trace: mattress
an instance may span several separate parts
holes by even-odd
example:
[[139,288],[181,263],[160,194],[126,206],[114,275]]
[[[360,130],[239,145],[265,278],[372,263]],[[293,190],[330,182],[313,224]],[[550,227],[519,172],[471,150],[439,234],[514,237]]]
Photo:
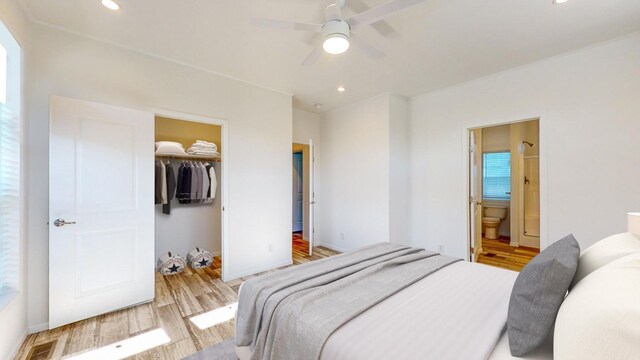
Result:
[[[514,359],[509,352],[505,331],[509,296],[518,273],[484,265],[465,262],[457,262],[423,279],[374,306],[335,331],[323,346],[321,360],[371,360],[395,358],[400,359],[489,359],[493,360]],[[249,359],[251,354],[249,347],[236,348],[240,360]],[[534,360],[550,359],[552,357],[539,357]]]

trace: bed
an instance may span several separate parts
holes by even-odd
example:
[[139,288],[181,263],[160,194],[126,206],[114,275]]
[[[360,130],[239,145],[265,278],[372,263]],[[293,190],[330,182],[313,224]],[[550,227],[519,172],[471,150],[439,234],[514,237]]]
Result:
[[[281,284],[299,284],[301,279],[308,281],[313,277],[301,275],[313,268],[313,263],[304,264],[310,269],[286,269],[292,274],[275,275],[271,281],[242,284],[240,295],[240,301],[236,323],[236,351],[240,360],[269,359],[375,360],[380,359],[484,359],[495,360],[518,359],[544,360],[553,359],[553,340],[551,336],[537,349],[521,357],[512,357],[506,330],[510,296],[518,273],[474,263],[465,262],[428,252],[421,252],[423,257],[430,257],[436,269],[425,270],[426,275],[396,291],[362,310],[343,316],[343,320],[323,329],[334,316],[340,317],[341,309],[326,305],[335,303],[348,308],[350,304],[339,298],[336,289],[331,290],[328,301],[323,303],[322,294],[312,296],[322,285],[314,284],[296,291],[308,300],[287,304],[288,299],[298,295],[286,294],[269,305],[269,300]],[[350,289],[361,286],[356,295],[369,291],[363,278],[344,287]],[[315,276],[328,277],[322,266],[338,263],[330,258],[317,266]],[[246,319],[255,311],[253,323]],[[330,334],[324,337],[316,335],[323,332]],[[329,276],[329,282],[337,281]],[[343,281],[344,273],[338,281]],[[281,310],[288,315],[283,317]]]

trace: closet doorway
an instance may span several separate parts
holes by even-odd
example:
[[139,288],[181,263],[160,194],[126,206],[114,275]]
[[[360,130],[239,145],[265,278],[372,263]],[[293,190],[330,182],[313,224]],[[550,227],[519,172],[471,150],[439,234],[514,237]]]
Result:
[[[155,120],[156,166],[160,161],[165,169],[171,168],[175,183],[170,192],[169,199],[156,199],[155,212],[155,252],[156,258],[180,255],[185,261],[189,261],[189,253],[196,249],[205,251],[213,255],[213,264],[203,269],[209,277],[224,279],[226,264],[224,260],[224,231],[225,227],[224,198],[225,179],[223,158],[226,154],[226,129],[224,121],[196,116],[162,112],[156,112]],[[186,179],[187,173],[191,181]]]
[[314,194],[314,183],[313,179],[314,173],[314,149],[312,139],[307,144],[301,143],[293,143],[292,150],[292,252],[304,256],[313,254],[314,234],[314,207],[315,203]]

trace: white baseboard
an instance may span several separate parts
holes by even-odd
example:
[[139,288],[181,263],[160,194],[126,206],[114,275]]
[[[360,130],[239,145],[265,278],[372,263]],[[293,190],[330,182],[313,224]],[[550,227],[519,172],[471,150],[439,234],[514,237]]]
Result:
[[315,246],[322,246],[330,249],[336,251],[340,252],[344,252],[348,251],[348,249],[337,246],[336,245],[319,242],[320,243],[315,244]]
[[25,328],[21,335],[20,335],[19,339],[9,354],[10,354],[9,358],[11,359],[13,358],[17,358],[18,353],[28,334],[28,329]]
[[43,331],[49,329],[49,326],[48,321],[47,323],[37,324],[39,325],[30,326],[28,329],[28,333],[31,334]]
[[243,277],[270,270],[280,267],[292,265],[294,261],[290,260],[277,264],[271,265],[265,267],[257,268],[240,273],[229,275],[227,279],[225,279],[225,281],[229,281],[237,279]]

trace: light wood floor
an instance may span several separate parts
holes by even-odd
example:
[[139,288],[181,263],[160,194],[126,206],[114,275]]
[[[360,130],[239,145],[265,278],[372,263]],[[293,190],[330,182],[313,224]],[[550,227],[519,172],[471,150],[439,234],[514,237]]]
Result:
[[[234,333],[234,319],[200,331],[189,319],[194,316],[214,310],[237,301],[237,292],[241,283],[252,276],[224,283],[220,280],[221,267],[220,258],[216,262],[210,268],[194,270],[189,268],[180,274],[165,277],[156,273],[156,297],[153,302],[88,319],[52,330],[29,335],[21,347],[17,359],[62,359],[124,340],[157,328],[163,328],[172,341],[170,343],[133,356],[129,359],[144,359],[167,360],[179,359],[233,337]],[[335,251],[322,247],[314,247],[314,256],[308,256],[308,243],[294,234],[293,241],[293,259],[294,265],[334,255]]]
[[509,239],[501,236],[498,240],[492,240],[483,238],[482,243],[483,252],[479,256],[477,262],[510,270],[519,271],[534,257],[539,254],[539,249],[521,246],[519,247],[513,247],[509,245]]

